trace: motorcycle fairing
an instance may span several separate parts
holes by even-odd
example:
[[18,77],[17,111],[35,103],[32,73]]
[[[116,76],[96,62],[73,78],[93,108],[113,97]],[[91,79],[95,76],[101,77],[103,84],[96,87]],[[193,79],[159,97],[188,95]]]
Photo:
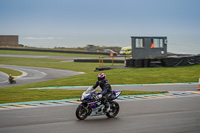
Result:
[[113,99],[116,99],[122,92],[123,91],[113,91]]
[[99,102],[97,101],[89,103],[88,103],[91,108],[94,109],[96,108],[96,104]]

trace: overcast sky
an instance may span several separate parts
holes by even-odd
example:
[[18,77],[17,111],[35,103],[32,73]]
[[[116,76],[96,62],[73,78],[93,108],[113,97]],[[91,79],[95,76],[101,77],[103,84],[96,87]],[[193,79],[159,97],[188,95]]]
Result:
[[[172,45],[181,45],[185,43],[190,45],[199,47],[200,39],[200,0],[0,0],[0,35],[16,35],[29,37],[38,36],[67,36],[74,37],[78,39],[86,38],[95,44],[95,37],[98,44],[110,43],[119,45],[123,43],[123,41],[130,42],[130,36],[168,36],[168,42]],[[116,44],[116,40],[121,40],[121,42]],[[107,43],[106,40],[110,40]]]

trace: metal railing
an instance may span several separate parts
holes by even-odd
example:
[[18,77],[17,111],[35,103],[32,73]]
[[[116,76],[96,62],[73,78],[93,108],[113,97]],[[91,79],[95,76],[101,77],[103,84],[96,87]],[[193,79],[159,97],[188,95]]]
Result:
[[114,65],[114,62],[115,58],[124,57],[124,60],[125,62],[128,57],[131,57],[131,55],[127,55],[117,56],[113,56],[111,53],[110,56],[100,56],[99,59],[99,67],[103,67],[104,62],[104,58],[112,58],[112,65]]

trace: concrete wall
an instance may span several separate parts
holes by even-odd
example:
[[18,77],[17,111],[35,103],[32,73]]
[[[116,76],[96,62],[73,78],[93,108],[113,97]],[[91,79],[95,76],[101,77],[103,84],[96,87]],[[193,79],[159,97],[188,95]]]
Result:
[[17,47],[18,45],[18,35],[0,35],[0,46],[13,46]]
[[[151,58],[166,57],[167,55],[167,46],[166,41],[167,43],[167,37],[147,37],[133,36],[135,37],[131,37],[132,41],[132,59],[147,59]],[[155,48],[151,48],[152,39],[163,39],[163,47]],[[145,47],[140,48],[136,47],[136,39],[143,39],[143,44],[144,44],[143,46]]]

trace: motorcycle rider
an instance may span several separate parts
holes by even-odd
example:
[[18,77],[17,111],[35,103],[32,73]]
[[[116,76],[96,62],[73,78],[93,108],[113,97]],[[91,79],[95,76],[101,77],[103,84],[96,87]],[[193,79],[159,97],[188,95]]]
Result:
[[8,79],[10,83],[11,83],[15,82],[15,78],[10,74]]
[[106,75],[104,73],[100,73],[99,75],[98,73],[98,79],[95,85],[93,85],[92,90],[96,89],[99,85],[101,89],[102,89],[101,94],[97,95],[97,98],[100,99],[105,106],[106,112],[109,112],[110,108],[109,100],[112,98],[112,89],[110,84],[106,78]]

